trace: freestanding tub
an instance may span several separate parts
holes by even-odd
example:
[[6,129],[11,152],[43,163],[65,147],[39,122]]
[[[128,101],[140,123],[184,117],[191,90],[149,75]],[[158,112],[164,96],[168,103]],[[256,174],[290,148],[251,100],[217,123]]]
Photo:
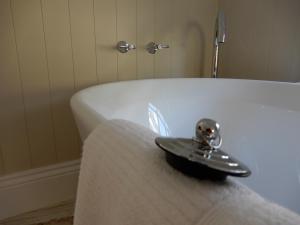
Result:
[[222,149],[244,162],[252,171],[252,176],[248,178],[243,178],[239,180],[263,196],[300,214],[300,86],[296,84],[262,81],[218,79],[198,79],[171,79],[145,80],[121,82],[95,86],[81,91],[73,96],[71,104],[82,140],[101,122],[112,119],[125,119],[144,126],[163,136],[190,137],[194,136],[194,128],[197,121],[202,118],[212,118],[220,123],[223,140]]

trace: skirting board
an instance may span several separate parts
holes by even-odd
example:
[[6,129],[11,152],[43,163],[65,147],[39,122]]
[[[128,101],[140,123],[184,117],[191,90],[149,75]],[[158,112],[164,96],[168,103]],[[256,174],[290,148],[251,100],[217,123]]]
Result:
[[66,201],[75,200],[76,195],[80,164],[80,160],[75,160],[67,162],[22,172],[11,175],[0,177],[0,220],[15,216],[27,212],[51,206]]

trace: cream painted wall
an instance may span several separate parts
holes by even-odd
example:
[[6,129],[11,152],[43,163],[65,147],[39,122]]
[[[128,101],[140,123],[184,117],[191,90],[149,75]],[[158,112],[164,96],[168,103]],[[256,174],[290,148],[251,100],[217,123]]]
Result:
[[[217,9],[217,0],[61,0],[0,0],[0,162],[0,174],[6,174],[74,159],[80,157],[80,143],[69,105],[69,100],[72,94],[81,89],[95,84],[120,80],[184,76],[191,77],[202,76],[210,73],[211,65],[214,21]],[[144,48],[149,41],[161,42],[170,44],[171,48],[160,52],[155,56],[147,54]],[[113,48],[120,39],[137,44],[138,49],[127,54],[120,54]]]
[[225,11],[227,22],[228,36],[228,40],[222,47],[220,61],[220,70],[219,74],[223,77],[272,80],[287,81],[300,81],[300,0],[243,0],[219,0],[219,7]]

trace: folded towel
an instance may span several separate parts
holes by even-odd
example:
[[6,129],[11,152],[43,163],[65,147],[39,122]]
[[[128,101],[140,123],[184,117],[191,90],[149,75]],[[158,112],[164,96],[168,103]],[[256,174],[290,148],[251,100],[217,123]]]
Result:
[[169,166],[165,160],[164,153],[158,149],[154,142],[155,134],[148,129],[127,121],[117,120],[99,125],[84,142],[82,163],[81,167],[74,222],[75,225],[215,225],[219,224],[226,225],[245,224],[254,225],[273,224],[300,225],[300,216],[282,207],[267,201],[251,190],[235,181],[230,179],[224,182],[201,181],[187,176]]

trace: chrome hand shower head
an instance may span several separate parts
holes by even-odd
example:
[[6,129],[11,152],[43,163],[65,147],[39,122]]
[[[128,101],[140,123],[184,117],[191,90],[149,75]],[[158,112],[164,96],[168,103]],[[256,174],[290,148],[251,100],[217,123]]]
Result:
[[221,11],[218,13],[218,17],[216,23],[217,23],[216,26],[216,31],[217,39],[218,43],[224,43],[226,39],[226,31],[225,16],[223,11]]

